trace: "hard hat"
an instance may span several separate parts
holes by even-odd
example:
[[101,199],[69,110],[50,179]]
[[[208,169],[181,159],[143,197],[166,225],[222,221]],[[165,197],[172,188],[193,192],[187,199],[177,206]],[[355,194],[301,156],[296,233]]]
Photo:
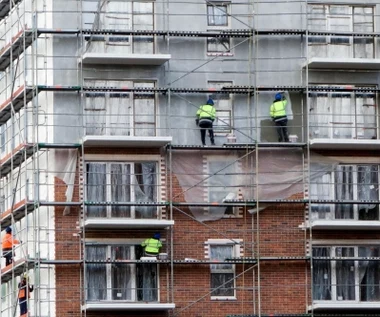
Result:
[[282,94],[281,93],[277,93],[275,96],[275,100],[277,100],[277,101],[282,99]]
[[6,229],[6,233],[11,233],[12,232],[12,228],[8,226]]
[[214,105],[214,101],[210,98],[209,98],[206,103],[206,104],[210,105]]
[[26,273],[23,274],[23,279],[28,279],[28,274]]
[[155,233],[153,237],[155,239],[160,239],[161,237],[160,233]]

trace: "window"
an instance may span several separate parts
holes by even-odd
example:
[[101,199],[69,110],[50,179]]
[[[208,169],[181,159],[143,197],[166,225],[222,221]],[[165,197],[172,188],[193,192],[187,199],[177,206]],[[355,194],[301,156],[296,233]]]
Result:
[[[326,5],[310,4],[308,7],[308,27],[311,32],[316,31],[348,32],[366,33],[374,31],[374,8],[366,6],[334,5]],[[374,41],[372,37],[338,36],[330,36],[311,35],[309,38],[309,57],[337,57],[374,58]]]
[[[322,246],[313,248],[313,301],[345,301],[368,302],[380,301],[380,261],[368,261],[369,257],[380,257],[380,246],[332,246],[328,247]],[[339,258],[339,260],[329,260],[323,258]]]
[[[97,4],[87,0],[83,2],[83,23],[85,28],[90,28],[104,30],[154,30],[153,7],[153,2],[136,2],[114,1],[108,1],[102,5],[100,9],[97,6]],[[93,52],[122,53],[126,54],[131,53],[141,53],[150,54],[154,53],[154,38],[151,36],[132,36],[111,34],[113,35],[106,35],[92,36],[88,38],[88,51]]]
[[[312,199],[331,200],[379,200],[379,165],[338,165],[333,171],[322,176],[310,184],[310,193]],[[366,204],[316,204],[311,206],[312,218],[313,220],[323,219],[379,220],[379,204]]]
[[88,217],[103,217],[110,218],[114,217],[135,218],[157,218],[157,206],[116,206],[118,205],[103,206],[95,205],[99,202],[156,202],[158,189],[157,182],[157,162],[130,162],[126,163],[110,162],[96,162],[91,163],[87,163],[86,186],[86,200],[95,204],[86,207]]
[[207,39],[207,51],[208,53],[225,54],[231,53],[230,50],[230,38],[211,37]]
[[94,92],[85,92],[85,123],[86,135],[106,135],[129,136],[156,136],[156,106],[154,93],[145,92],[143,93],[137,92],[133,93],[129,92],[104,92],[96,91],[96,87],[108,87],[113,88],[132,87],[154,88],[154,83],[146,83],[123,81],[116,81],[86,80],[84,84],[88,87],[94,87]]
[[374,93],[368,93],[356,92],[348,93],[324,92],[322,93],[310,93],[309,98],[310,112],[309,110],[310,126],[310,137],[314,139],[322,138],[335,139],[377,139],[377,123],[376,118],[377,116],[376,97]]
[[207,16],[208,26],[218,26],[216,27],[225,26],[229,26],[228,15],[229,5],[224,3],[219,3],[215,2],[207,5]]
[[[225,156],[207,156],[207,166],[208,176],[207,180],[208,200],[210,202],[222,203],[226,200],[240,199],[239,195],[240,193],[240,186],[242,186],[241,169],[240,163],[237,157],[233,156],[229,157]],[[225,216],[238,216],[239,212],[239,207],[230,206],[226,207],[209,207],[209,212],[214,213],[218,211],[223,212]]]
[[[216,118],[213,125],[214,129],[214,133],[218,135],[226,135],[232,132],[232,126],[233,122],[232,117],[232,98],[230,94],[224,93],[215,93],[210,96],[214,101],[216,110]],[[208,87],[217,90],[221,90],[225,87],[232,86],[232,82],[208,81]]]
[[[208,26],[212,31],[230,29],[230,21],[229,16],[230,4],[214,2],[207,5],[207,22]],[[227,37],[208,37],[207,40],[207,53],[213,55],[231,55],[231,39]]]
[[[117,260],[132,260],[139,259],[143,255],[143,250],[141,246],[133,245],[111,245],[87,244],[85,249],[86,255],[86,279],[87,283],[86,296],[87,301],[112,300],[137,301],[158,301],[158,283],[157,264],[118,263]],[[107,261],[111,263],[104,263]]]
[[[227,263],[225,264],[210,264],[210,271],[211,299],[227,299],[236,297],[235,286],[235,265]],[[209,239],[206,244],[208,257],[212,261],[222,261],[240,256],[240,240],[214,239]]]

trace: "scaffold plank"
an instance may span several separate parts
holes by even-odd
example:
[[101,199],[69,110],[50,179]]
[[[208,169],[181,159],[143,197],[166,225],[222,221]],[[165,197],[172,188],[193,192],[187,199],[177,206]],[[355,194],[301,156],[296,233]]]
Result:
[[33,42],[40,34],[37,30],[29,29],[19,31],[12,39],[11,42],[4,46],[0,51],[0,71],[5,71],[7,67],[23,53]]
[[7,282],[11,280],[14,276],[19,276],[27,271],[35,267],[35,262],[30,259],[24,258],[23,258],[16,261],[2,269],[1,270],[1,282],[2,284]]
[[37,205],[33,202],[29,202],[24,199],[23,200],[17,203],[13,206],[13,208],[8,209],[1,214],[1,230],[4,230],[6,227],[11,226],[13,221],[18,221],[25,217],[27,215],[35,210],[36,206]]
[[0,177],[2,177],[8,174],[11,170],[16,168],[19,166],[26,160],[33,155],[35,150],[33,144],[29,144],[28,143],[24,144],[21,144],[18,146],[10,153],[0,160],[1,167],[0,168]]
[[36,89],[32,87],[26,86],[28,87],[22,86],[12,93],[12,96],[3,102],[0,106],[0,125],[4,124],[10,119],[12,112],[12,106],[15,113],[19,112],[26,104],[32,100],[36,93]]
[[[1,0],[0,3],[0,20],[4,19],[9,13],[11,9],[11,2],[8,0]],[[17,4],[21,2],[21,0],[13,0],[12,3],[12,7],[16,6]]]

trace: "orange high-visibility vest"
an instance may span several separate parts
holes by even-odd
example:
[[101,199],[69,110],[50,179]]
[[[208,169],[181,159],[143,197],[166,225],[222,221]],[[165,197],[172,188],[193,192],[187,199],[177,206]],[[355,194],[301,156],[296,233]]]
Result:
[[18,240],[14,239],[13,238],[11,233],[6,233],[2,240],[2,249],[10,249],[12,248],[14,244],[20,244],[20,242]]

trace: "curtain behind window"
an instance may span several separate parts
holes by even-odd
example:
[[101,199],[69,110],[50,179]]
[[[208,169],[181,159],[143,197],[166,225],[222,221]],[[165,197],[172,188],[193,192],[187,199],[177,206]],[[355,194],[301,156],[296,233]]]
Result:
[[[129,300],[133,299],[132,295],[135,290],[133,288],[131,273],[131,264],[121,263],[115,263],[111,264],[112,288],[112,300]],[[131,259],[130,246],[112,246],[111,250],[112,254],[112,260],[127,260]]]
[[[326,260],[322,260],[315,259],[313,262],[313,300],[332,300],[331,287],[331,270],[330,261]],[[312,253],[314,257],[330,257],[330,248],[324,248],[313,248]]]
[[[380,301],[380,263],[377,261],[359,261],[359,271],[360,293],[360,301]],[[359,257],[380,257],[380,247],[359,247],[358,253]]]
[[[338,165],[334,173],[334,177],[335,181],[334,183],[335,199],[340,200],[354,200],[354,193],[353,191],[354,187],[353,170],[353,166]],[[335,208],[335,219],[354,219],[354,204],[337,204]]]
[[[86,266],[87,295],[87,300],[105,300],[107,297],[107,286],[106,263],[88,263]],[[106,254],[107,246],[86,246],[86,261],[106,261]]]
[[[87,181],[86,185],[87,195],[87,201],[94,202],[102,202],[106,201],[106,164],[98,163],[92,163],[87,165]],[[86,208],[88,217],[106,217],[107,213],[107,206],[87,206]]]
[[[210,264],[211,274],[211,287],[212,291],[211,296],[234,296],[234,273],[233,264]],[[210,245],[210,260],[224,260],[233,256],[233,245]]]
[[[131,202],[131,170],[129,164],[111,164],[111,200],[117,202]],[[131,206],[111,206],[112,210],[111,215],[113,217],[131,217]]]
[[[355,300],[355,262],[352,260],[341,260],[343,261],[336,260],[336,268],[337,300]],[[337,247],[335,257],[355,257],[354,248],[350,247]]]

